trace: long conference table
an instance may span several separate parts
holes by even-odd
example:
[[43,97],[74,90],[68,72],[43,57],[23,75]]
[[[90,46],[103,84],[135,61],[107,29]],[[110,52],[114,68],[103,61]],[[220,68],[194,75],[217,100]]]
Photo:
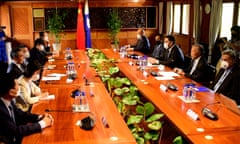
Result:
[[[40,144],[44,143],[53,144],[57,143],[72,144],[77,143],[86,144],[125,143],[127,144],[136,143],[127,126],[118,112],[115,105],[106,90],[104,85],[98,77],[95,77],[96,73],[95,70],[90,67],[90,62],[84,51],[73,50],[74,59],[69,61],[74,61],[78,76],[74,81],[68,83],[66,78],[64,75],[59,81],[41,81],[40,87],[45,91],[55,95],[55,100],[46,100],[34,105],[32,111],[35,113],[42,113],[47,109],[52,111],[51,113],[55,121],[53,126],[43,130],[42,132],[31,135],[24,138],[23,144]],[[120,58],[119,54],[111,49],[102,49],[103,53],[109,58],[114,58],[117,62],[116,64],[119,68],[131,81],[149,101],[151,101],[160,111],[164,113],[169,120],[174,124],[184,137],[191,143],[195,143],[199,144],[206,143],[210,144],[221,143],[236,143],[240,134],[240,116],[231,111],[222,104],[213,104],[219,102],[220,96],[210,90],[206,92],[196,92],[196,98],[200,101],[195,103],[187,103],[178,98],[182,95],[183,85],[187,83],[195,83],[195,82],[183,76],[178,76],[171,80],[158,80],[154,77],[150,75],[144,76],[142,72],[137,69],[137,65],[130,65],[129,62],[134,62],[134,60],[130,58]],[[89,131],[83,130],[76,125],[77,121],[89,115],[89,113],[76,113],[72,112],[72,104],[75,100],[70,97],[72,91],[78,88],[85,89],[92,114],[95,116],[96,124],[93,130]],[[55,73],[66,73],[66,68],[65,68],[67,61],[62,53],[59,57],[54,58],[56,61],[51,61],[47,64],[43,74],[45,76]],[[219,120],[215,121],[210,120],[203,116],[201,113],[202,108],[208,105],[209,108],[217,113]],[[159,87],[162,85],[166,85],[170,82],[178,87],[178,91],[164,90]],[[188,116],[186,112],[190,109],[199,115],[199,120],[195,120]],[[109,127],[105,127],[102,121],[103,116],[108,122]],[[86,86],[83,77],[84,75],[91,84]],[[158,71],[157,65],[148,68],[150,69]],[[49,70],[48,66],[56,65],[54,69]],[[170,71],[172,70],[166,67],[163,71]],[[93,92],[93,96],[89,94]]]
[[[53,126],[46,128],[40,133],[33,134],[24,138],[22,143],[25,144],[109,144],[113,143],[128,144],[136,144],[136,142],[130,131],[118,111],[115,105],[100,79],[96,75],[95,70],[89,66],[90,62],[84,50],[73,50],[73,60],[68,60],[64,59],[64,52],[60,53],[60,56],[54,58],[54,60],[50,60],[46,65],[44,70],[42,79],[47,76],[49,76],[66,74],[66,64],[69,62],[74,62],[77,73],[77,78],[71,82],[72,81],[67,81],[67,76],[62,76],[60,80],[51,80],[41,81],[40,84],[42,91],[47,91],[51,95],[55,95],[55,99],[51,100],[43,100],[33,106],[32,111],[34,113],[44,113],[47,109],[54,119]],[[72,112],[72,105],[75,101],[71,96],[72,91],[76,89],[80,89],[85,91],[91,112]],[[95,125],[93,129],[88,131],[80,128],[76,122],[88,116],[95,118]],[[89,85],[86,85],[84,77],[88,79]]]
[[[217,94],[210,90],[202,92],[196,92],[196,98],[200,101],[198,102],[189,103],[183,101],[178,97],[182,95],[184,85],[188,83],[195,83],[197,86],[202,86],[195,82],[190,79],[180,75],[175,77],[171,80],[158,80],[154,77],[150,75],[146,77],[142,72],[138,70],[137,65],[131,65],[137,63],[132,59],[127,57],[121,58],[119,54],[110,49],[104,49],[103,52],[108,58],[112,58],[119,62],[115,65],[117,65],[121,71],[130,79],[132,83],[137,86],[141,93],[149,100],[154,103],[157,108],[164,113],[167,117],[180,131],[185,138],[189,140],[190,143],[194,143],[204,144],[202,143],[215,144],[222,143],[233,144],[237,143],[238,139],[240,135],[240,116],[230,110],[224,105],[221,103],[222,99],[221,95]],[[212,110],[212,111],[216,112],[219,118],[216,122],[208,119],[201,114],[201,110],[206,106]],[[171,83],[178,87],[178,91],[166,90],[159,87],[165,86],[169,83]],[[188,110],[191,110],[198,114],[200,120],[195,120],[187,115]],[[158,66],[149,66],[148,74],[151,71],[161,71]],[[171,72],[172,70],[166,67],[163,71],[167,72],[167,71]],[[141,55],[136,52],[132,52],[131,54]]]

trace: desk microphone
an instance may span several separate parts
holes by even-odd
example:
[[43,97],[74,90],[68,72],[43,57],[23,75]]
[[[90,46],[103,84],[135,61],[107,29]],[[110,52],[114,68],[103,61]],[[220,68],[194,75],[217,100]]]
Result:
[[203,115],[207,118],[211,120],[215,120],[214,121],[218,120],[218,115],[209,109],[208,106],[218,104],[220,104],[220,102],[214,102],[216,103],[212,103],[208,104],[202,108],[202,111],[201,111]]
[[72,112],[72,110],[57,110],[45,109],[45,112]]

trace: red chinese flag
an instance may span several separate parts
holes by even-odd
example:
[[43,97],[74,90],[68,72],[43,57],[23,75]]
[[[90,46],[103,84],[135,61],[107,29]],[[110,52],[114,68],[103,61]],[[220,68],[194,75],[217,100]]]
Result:
[[78,14],[77,29],[77,48],[80,49],[85,49],[85,38],[84,25],[83,14],[82,9],[82,5],[79,1],[78,6]]

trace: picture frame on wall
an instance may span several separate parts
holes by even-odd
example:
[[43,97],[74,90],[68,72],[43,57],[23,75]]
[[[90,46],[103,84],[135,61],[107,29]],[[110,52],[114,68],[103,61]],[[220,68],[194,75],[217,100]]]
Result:
[[34,31],[44,31],[44,18],[34,18]]

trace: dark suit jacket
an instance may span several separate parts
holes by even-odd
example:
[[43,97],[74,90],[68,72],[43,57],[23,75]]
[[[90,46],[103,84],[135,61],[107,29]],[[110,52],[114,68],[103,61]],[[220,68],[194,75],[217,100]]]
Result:
[[160,60],[166,60],[167,59],[166,54],[167,56],[166,52],[167,54],[167,50],[164,48],[162,43],[158,45],[155,45],[153,51],[151,55],[152,57],[157,59]]
[[168,58],[166,59],[168,60],[160,60],[159,63],[165,65],[166,65],[172,68],[176,67],[181,68],[183,69],[184,67],[184,58],[182,54],[180,53],[182,53],[180,48],[178,46],[174,45],[170,53]]
[[193,66],[193,60],[191,63],[185,70],[184,68],[185,76],[190,78],[191,79],[201,83],[202,82],[207,82],[208,80],[206,76],[208,75],[208,64],[206,60],[202,55],[201,58],[200,58],[195,70],[194,71],[191,75],[190,73]]
[[133,50],[139,51],[145,54],[149,54],[150,50],[150,46],[148,38],[144,36],[142,36],[142,38],[137,40],[137,42],[135,46],[131,46],[135,49]]
[[[234,66],[229,74],[224,80],[222,84],[216,92],[219,93],[220,93],[236,101],[239,106],[240,102],[240,70],[238,66]],[[223,73],[224,73],[224,69],[220,69],[220,70],[216,76],[210,88],[213,89],[215,85],[218,81]]]
[[[7,108],[1,99],[0,100],[0,136],[1,136],[5,137],[9,144],[20,144],[23,137],[24,136],[32,134],[41,131],[41,128],[39,124],[37,123],[38,119],[38,115],[33,114],[24,112],[19,109],[18,110],[14,104],[13,105],[12,103],[15,117],[16,125],[10,116],[9,112]],[[14,139],[15,137],[16,141],[14,143]]]
[[32,48],[30,51],[30,56],[29,61],[36,61],[36,60],[43,66],[44,66],[48,59],[47,57],[47,53],[45,51],[41,51],[36,48]]
[[19,68],[15,63],[11,63],[8,68],[7,72],[11,77],[18,78],[26,71],[26,67],[23,63],[21,66],[23,70],[19,69]]

